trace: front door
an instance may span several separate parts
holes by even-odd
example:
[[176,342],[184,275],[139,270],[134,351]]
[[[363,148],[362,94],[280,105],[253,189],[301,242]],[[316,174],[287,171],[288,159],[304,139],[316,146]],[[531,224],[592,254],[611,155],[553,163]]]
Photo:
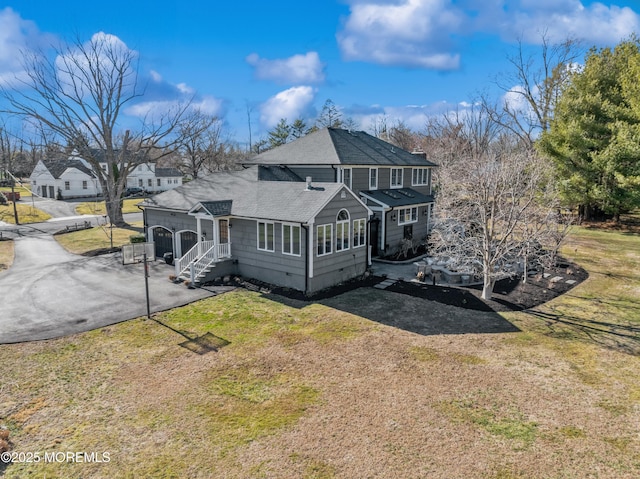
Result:
[[219,231],[219,244],[225,244],[229,243],[229,239],[228,220],[226,219],[220,219],[218,223]]
[[164,253],[173,252],[173,236],[172,232],[164,228],[154,228],[153,231],[153,238],[155,246],[155,253],[156,257],[163,257]]
[[55,187],[53,186],[49,186],[49,197],[51,198],[55,198]]
[[380,219],[378,218],[374,218],[369,222],[370,228],[369,234],[371,249],[371,255],[374,257],[378,256],[379,235],[379,231]]

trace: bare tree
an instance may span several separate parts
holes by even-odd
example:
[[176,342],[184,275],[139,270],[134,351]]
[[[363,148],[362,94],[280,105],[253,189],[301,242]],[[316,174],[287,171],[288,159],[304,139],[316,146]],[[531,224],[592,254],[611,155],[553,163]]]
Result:
[[549,227],[549,205],[541,200],[541,192],[545,189],[548,167],[527,144],[511,134],[507,134],[493,118],[495,113],[481,108],[462,115],[445,117],[439,124],[432,122],[430,134],[433,144],[440,147],[431,149],[431,155],[439,165],[437,181],[436,219],[430,240],[435,252],[450,257],[458,267],[482,276],[483,280],[482,298],[490,300],[496,279],[516,272],[514,265],[524,257],[543,253],[533,245],[545,243]]
[[582,55],[583,50],[579,41],[573,38],[568,38],[563,42],[555,44],[550,42],[547,33],[542,32],[540,52],[534,54],[526,54],[522,41],[519,41],[517,52],[507,58],[513,69],[501,75],[496,81],[497,86],[506,93],[501,112],[495,119],[522,139],[532,145],[540,132],[548,130],[560,94],[575,66],[575,62]]
[[194,179],[198,178],[201,172],[208,172],[223,169],[224,147],[222,140],[223,123],[218,117],[209,115],[199,110],[195,110],[183,117],[178,126],[179,136],[183,141],[177,146],[183,160],[182,169]]
[[73,147],[76,152],[92,166],[102,188],[108,214],[113,224],[123,225],[121,197],[126,186],[129,173],[139,164],[148,161],[152,151],[158,152],[163,141],[165,147],[177,139],[169,139],[189,104],[178,104],[167,112],[147,116],[138,131],[123,128],[121,124],[123,110],[144,94],[138,83],[137,55],[115,37],[101,33],[93,36],[89,42],[83,43],[79,40],[56,49],[53,59],[42,53],[24,52],[23,63],[26,79],[16,79],[13,90],[3,86],[1,93],[8,101],[10,112],[33,122],[45,131]]

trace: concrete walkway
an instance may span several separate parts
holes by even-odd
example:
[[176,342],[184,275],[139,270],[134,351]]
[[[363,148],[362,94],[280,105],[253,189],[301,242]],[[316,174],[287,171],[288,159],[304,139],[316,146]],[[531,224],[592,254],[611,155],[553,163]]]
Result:
[[[53,338],[91,330],[130,319],[146,315],[146,301],[143,266],[139,264],[122,266],[120,253],[91,257],[84,257],[68,253],[49,235],[19,237],[15,241],[15,259],[11,268],[0,274],[0,290],[2,294],[2,305],[0,317],[0,344]],[[155,312],[174,308],[231,289],[227,287],[200,289],[189,289],[182,285],[174,284],[167,279],[174,269],[162,262],[151,263],[149,283],[151,312]]]

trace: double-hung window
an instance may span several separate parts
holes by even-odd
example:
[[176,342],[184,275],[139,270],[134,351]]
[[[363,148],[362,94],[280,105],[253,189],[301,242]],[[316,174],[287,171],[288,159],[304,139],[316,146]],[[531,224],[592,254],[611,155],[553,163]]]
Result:
[[352,172],[351,168],[340,168],[340,181],[348,187],[351,188],[352,186]]
[[83,180],[82,183],[82,187],[84,190],[88,189],[88,184],[86,180]]
[[390,187],[393,188],[402,188],[403,186],[403,168],[391,168],[390,173]]
[[300,248],[301,242],[300,240],[301,236],[301,229],[299,225],[282,224],[282,254],[300,256],[301,252]]
[[378,169],[376,168],[370,168],[369,171],[369,189],[372,190],[376,190],[378,187]]
[[427,168],[413,168],[412,173],[412,186],[421,186],[428,185],[428,181],[429,171]]
[[64,185],[65,190],[70,190],[70,182],[65,180]]
[[338,214],[336,220],[336,251],[341,251],[349,249],[350,237],[350,230],[349,223],[350,217],[348,211],[342,208]]
[[418,207],[412,207],[410,208],[404,208],[399,210],[398,217],[398,224],[401,225],[413,223],[417,222],[418,214]]
[[353,247],[355,248],[366,245],[366,219],[357,219],[353,221]]
[[266,222],[257,222],[257,248],[258,250],[274,252],[274,224]]
[[317,228],[317,255],[320,256],[326,255],[332,253],[332,245],[333,237],[332,239],[333,228],[333,224],[327,224],[323,225],[319,225]]

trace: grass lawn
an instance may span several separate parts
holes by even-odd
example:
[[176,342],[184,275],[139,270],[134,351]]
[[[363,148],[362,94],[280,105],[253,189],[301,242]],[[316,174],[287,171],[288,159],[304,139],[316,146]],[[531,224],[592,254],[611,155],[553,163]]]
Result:
[[[482,322],[495,318],[496,314],[464,310],[387,291],[360,289],[317,303],[305,303],[239,290],[156,315],[159,322],[139,319],[62,339],[0,346],[0,425],[9,429],[14,451],[40,453],[67,452],[108,453],[109,462],[13,464],[6,468],[5,477],[162,478],[360,478],[364,477],[441,478],[635,478],[640,476],[640,315],[640,236],[613,231],[603,232],[576,228],[563,252],[590,271],[590,279],[567,294],[533,311],[502,315],[521,329],[519,333],[419,335],[403,328],[403,318],[417,315]],[[192,339],[210,333],[230,342],[216,352],[196,354]]]
[[[106,209],[104,201],[98,201],[96,202],[85,202],[79,203],[76,207],[76,213],[81,215],[85,214],[90,215],[106,215]],[[135,206],[142,202],[144,198],[137,198],[133,199],[123,199],[123,213],[137,213],[141,211]]]
[[13,261],[14,255],[14,242],[9,240],[0,241],[0,272],[10,267]]
[[[19,222],[23,224],[42,222],[51,218],[52,216],[28,204],[22,204],[18,201],[17,207]],[[15,224],[13,203],[9,202],[7,206],[0,205],[0,221],[8,223]]]
[[111,229],[108,225],[95,227],[70,233],[56,235],[55,238],[67,251],[77,254],[82,254],[91,251],[110,247],[111,243],[111,232],[113,232],[113,244],[115,248],[130,243],[131,235],[138,235],[142,226],[142,222],[134,222],[127,228],[115,228]]

